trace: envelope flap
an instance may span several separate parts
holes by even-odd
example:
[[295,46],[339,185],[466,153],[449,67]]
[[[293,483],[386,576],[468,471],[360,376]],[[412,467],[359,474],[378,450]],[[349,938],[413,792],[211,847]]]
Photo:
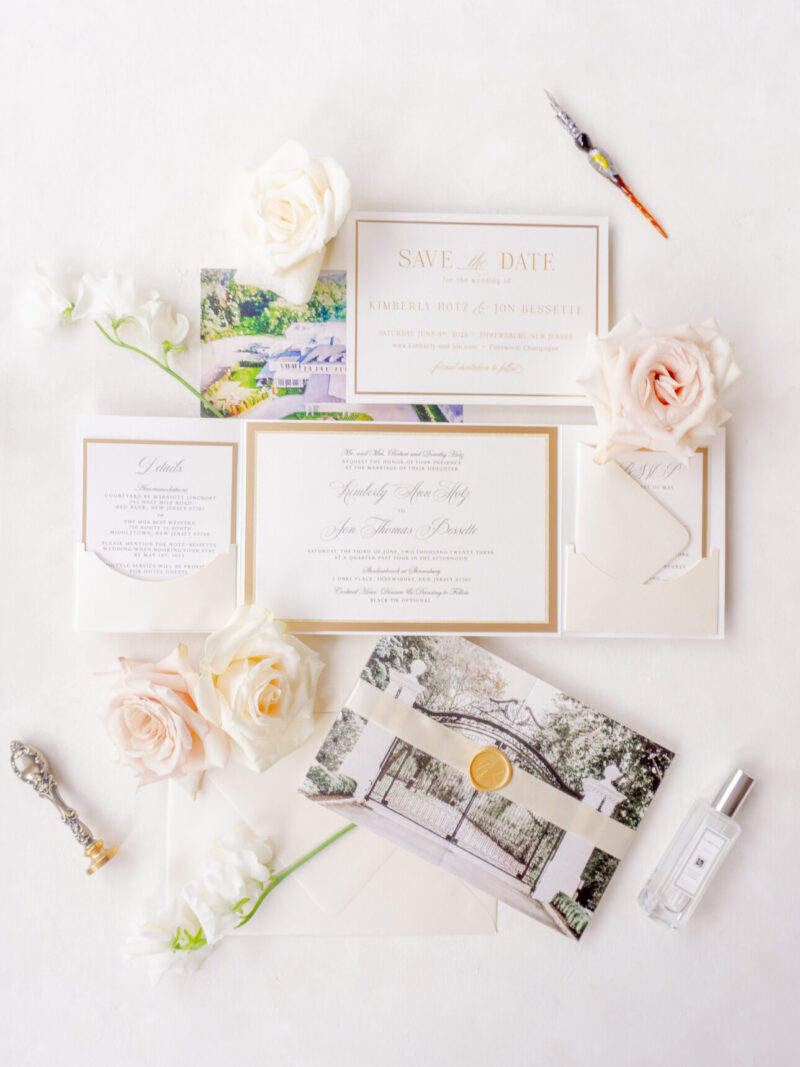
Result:
[[[306,744],[261,774],[233,765],[208,775],[209,781],[254,831],[269,838],[276,847],[276,862],[279,867],[290,863],[342,828],[346,823],[331,810],[320,809],[308,803],[298,790],[309,762],[330,727],[330,716],[320,716],[315,732]],[[346,906],[387,859],[393,850],[392,846],[372,835],[359,830],[339,840],[334,847],[320,854],[315,861],[296,872],[292,879],[305,889],[318,907],[327,913],[336,913]]]
[[[364,829],[355,828],[286,880],[241,935],[377,934],[381,935],[495,933],[497,901]],[[272,865],[279,867],[294,861],[345,824],[335,811],[317,808],[296,790],[307,764],[330,726],[331,716],[323,715],[310,742],[260,775],[234,765],[209,773],[195,802],[178,786],[170,786],[168,833],[168,894],[175,895],[216,839],[241,821],[272,841],[277,851]]]
[[575,541],[576,551],[584,556],[601,571],[620,581],[644,583],[665,566],[689,544],[690,533],[667,509],[640,485],[615,462],[600,464],[594,463],[592,447],[582,443],[578,450],[578,484]]

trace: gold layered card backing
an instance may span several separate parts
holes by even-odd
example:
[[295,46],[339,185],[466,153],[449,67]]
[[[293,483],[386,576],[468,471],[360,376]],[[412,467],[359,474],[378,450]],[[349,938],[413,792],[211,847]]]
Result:
[[341,620],[331,619],[285,619],[289,630],[308,633],[358,632],[483,633],[517,633],[558,632],[558,584],[558,427],[499,426],[425,425],[321,422],[294,424],[283,422],[260,423],[250,422],[246,428],[246,459],[244,589],[246,602],[251,603],[255,600],[258,565],[257,554],[257,504],[261,478],[258,465],[258,439],[262,434],[375,435],[400,435],[420,437],[465,437],[484,436],[523,437],[533,435],[544,437],[546,447],[546,469],[544,509],[546,547],[544,563],[546,617],[528,622],[475,620],[450,622],[445,620],[421,623],[388,619]]

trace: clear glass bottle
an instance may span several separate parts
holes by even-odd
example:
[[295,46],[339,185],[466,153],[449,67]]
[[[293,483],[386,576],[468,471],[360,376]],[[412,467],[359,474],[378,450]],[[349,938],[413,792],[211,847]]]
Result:
[[753,786],[753,778],[740,769],[731,775],[712,804],[702,799],[695,802],[686,819],[639,895],[638,901],[648,915],[665,923],[673,929],[680,929],[689,919],[740,832],[740,826],[732,818]]

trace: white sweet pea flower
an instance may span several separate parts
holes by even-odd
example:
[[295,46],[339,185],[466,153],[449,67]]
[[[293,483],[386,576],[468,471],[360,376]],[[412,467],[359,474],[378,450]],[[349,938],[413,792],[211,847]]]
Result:
[[82,286],[74,286],[74,292],[69,292],[66,283],[57,282],[49,276],[41,266],[36,264],[31,282],[23,289],[20,305],[20,313],[25,324],[40,332],[47,332],[74,320],[74,308],[82,293]]
[[245,827],[241,828],[221,841],[208,857],[198,876],[185,886],[180,895],[184,903],[197,917],[210,946],[233,930],[254,905],[271,877],[271,871],[267,864],[274,852],[268,842],[256,839]]
[[189,326],[188,318],[182,314],[174,312],[170,305],[159,298],[157,293],[153,292],[137,307],[135,318],[160,356],[171,351],[185,351],[182,343],[188,334]]
[[[96,321],[108,332],[113,332],[115,327],[135,319],[139,304],[133,279],[130,275],[120,275],[111,270],[105,277],[99,279],[88,273],[84,274],[81,281],[82,289],[72,313],[72,319],[88,319]],[[158,295],[147,293],[148,297]]]
[[171,351],[184,351],[183,342],[188,333],[189,321],[184,315],[174,312],[155,290],[137,291],[132,277],[111,272],[100,279],[89,273],[83,275],[74,296],[51,280],[41,269],[37,268],[35,284],[23,290],[20,308],[24,322],[40,329],[49,329],[63,322],[83,321],[100,328],[109,342],[120,348],[135,352],[155,362],[201,402],[205,413],[224,418],[226,413],[169,365],[168,356]]
[[127,959],[146,958],[152,984],[156,984],[165,973],[171,970],[182,974],[191,973],[199,968],[213,949],[207,942],[199,920],[182,898],[178,898],[160,910],[153,918],[144,920],[124,945],[123,954]]
[[338,232],[350,208],[350,182],[341,166],[329,158],[313,159],[299,143],[290,140],[245,179],[245,205],[243,228],[247,243],[244,262],[237,273],[242,282],[278,293],[292,304],[304,304],[310,299],[324,258],[325,246]]
[[155,983],[169,970],[187,974],[202,965],[216,942],[234,929],[253,908],[273,875],[267,864],[274,851],[268,842],[256,838],[246,826],[242,825],[226,836],[206,858],[197,876],[184,887],[177,898],[150,919],[143,921],[126,943],[123,952],[128,959],[144,957],[148,960],[151,980]]
[[166,970],[173,969],[184,972],[196,969],[205,959],[215,944],[229,932],[249,921],[281,882],[355,827],[350,822],[275,874],[268,865],[273,851],[269,842],[258,838],[243,824],[223,839],[205,860],[197,875],[181,891],[177,899],[151,919],[141,924],[126,946],[125,955],[129,958],[144,957],[149,959],[152,980],[157,981]]

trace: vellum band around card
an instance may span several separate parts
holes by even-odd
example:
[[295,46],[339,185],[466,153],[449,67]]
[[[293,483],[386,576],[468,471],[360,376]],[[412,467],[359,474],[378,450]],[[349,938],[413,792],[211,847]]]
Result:
[[[346,705],[350,710],[461,772],[466,773],[471,761],[485,746],[473,741],[452,729],[433,720],[402,701],[360,679],[357,683]],[[634,838],[633,830],[515,766],[510,781],[494,792],[521,806],[565,831],[574,834],[618,859],[625,855]]]

